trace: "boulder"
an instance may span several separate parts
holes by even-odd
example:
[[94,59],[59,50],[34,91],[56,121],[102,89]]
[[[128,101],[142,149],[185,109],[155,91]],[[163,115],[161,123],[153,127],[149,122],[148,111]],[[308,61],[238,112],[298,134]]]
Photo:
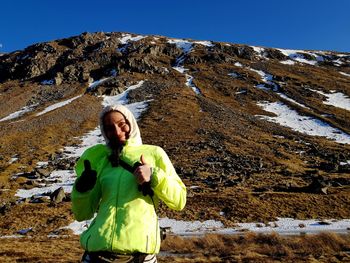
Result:
[[40,177],[49,177],[51,173],[52,172],[48,169],[41,168],[37,168],[36,171],[38,175],[39,173]]
[[61,187],[57,189],[50,195],[51,202],[57,204],[57,203],[61,203],[65,198],[66,197],[65,194],[63,187]]

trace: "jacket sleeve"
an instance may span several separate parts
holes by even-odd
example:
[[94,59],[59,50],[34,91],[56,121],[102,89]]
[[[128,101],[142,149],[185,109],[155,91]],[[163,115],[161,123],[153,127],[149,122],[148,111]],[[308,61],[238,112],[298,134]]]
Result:
[[169,208],[176,210],[182,210],[186,203],[186,188],[184,184],[177,174],[169,158],[163,149],[157,146],[156,163],[156,167],[153,168],[151,186],[158,198],[162,200]]
[[99,165],[103,156],[100,146],[94,146],[85,151],[78,161],[75,167],[75,171],[78,179],[84,170],[84,160],[89,160],[91,163],[91,168],[97,172],[97,178],[95,186],[90,190],[86,192],[82,193],[77,191],[75,186],[76,186],[77,179],[74,184],[71,195],[72,205],[72,210],[75,217],[77,221],[81,221],[91,219],[94,215],[98,208],[99,203],[101,198],[101,187],[99,181],[99,172],[100,168]]

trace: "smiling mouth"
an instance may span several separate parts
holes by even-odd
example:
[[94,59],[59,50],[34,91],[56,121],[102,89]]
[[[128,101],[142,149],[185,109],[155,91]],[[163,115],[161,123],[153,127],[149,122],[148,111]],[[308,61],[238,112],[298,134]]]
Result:
[[128,139],[127,136],[124,136],[120,137],[113,137],[109,140],[111,141],[113,145],[117,145],[123,143],[121,144],[126,143],[124,142]]

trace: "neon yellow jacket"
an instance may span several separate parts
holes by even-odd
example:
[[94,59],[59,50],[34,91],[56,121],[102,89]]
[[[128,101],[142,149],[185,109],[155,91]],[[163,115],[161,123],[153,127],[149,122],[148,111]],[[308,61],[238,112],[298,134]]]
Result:
[[151,254],[160,252],[160,237],[158,219],[155,211],[160,199],[171,209],[180,210],[184,208],[186,201],[186,190],[185,186],[177,174],[171,162],[163,149],[156,146],[139,144],[134,139],[128,140],[121,153],[120,158],[131,165],[140,160],[141,153],[143,154],[148,164],[153,168],[151,186],[154,192],[153,203],[150,196],[144,196],[139,191],[135,176],[121,167],[112,167],[108,159],[111,150],[105,145],[99,144],[86,150],[78,161],[75,169],[78,177],[82,174],[84,167],[84,160],[90,160],[91,168],[97,172],[97,181],[93,189],[82,194],[76,190],[74,184],[71,196],[73,213],[78,221],[90,219],[97,213],[89,228],[81,235],[80,240],[82,247],[88,251],[112,251],[117,253],[128,254],[139,252]]

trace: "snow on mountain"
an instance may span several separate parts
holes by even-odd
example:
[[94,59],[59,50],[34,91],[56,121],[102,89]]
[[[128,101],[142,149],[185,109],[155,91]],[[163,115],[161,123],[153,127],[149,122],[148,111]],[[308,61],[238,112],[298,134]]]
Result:
[[326,97],[328,99],[322,103],[329,105],[340,108],[350,111],[350,98],[346,95],[340,92],[337,92],[335,91],[331,93],[328,93],[316,90],[310,89],[311,90],[320,94]]
[[346,144],[350,144],[350,135],[332,127],[326,123],[316,119],[309,117],[299,115],[297,112],[291,109],[287,106],[280,102],[268,103],[270,102],[261,102],[257,104],[262,107],[266,111],[276,114],[276,117],[260,116],[262,118],[272,122],[278,123],[299,132],[314,136],[323,136],[329,139],[334,140],[339,143]]
[[42,111],[36,114],[36,116],[40,116],[56,109],[64,106],[68,104],[81,97],[83,95],[79,95],[77,96],[76,96],[70,99],[57,103],[54,104],[49,106]]

